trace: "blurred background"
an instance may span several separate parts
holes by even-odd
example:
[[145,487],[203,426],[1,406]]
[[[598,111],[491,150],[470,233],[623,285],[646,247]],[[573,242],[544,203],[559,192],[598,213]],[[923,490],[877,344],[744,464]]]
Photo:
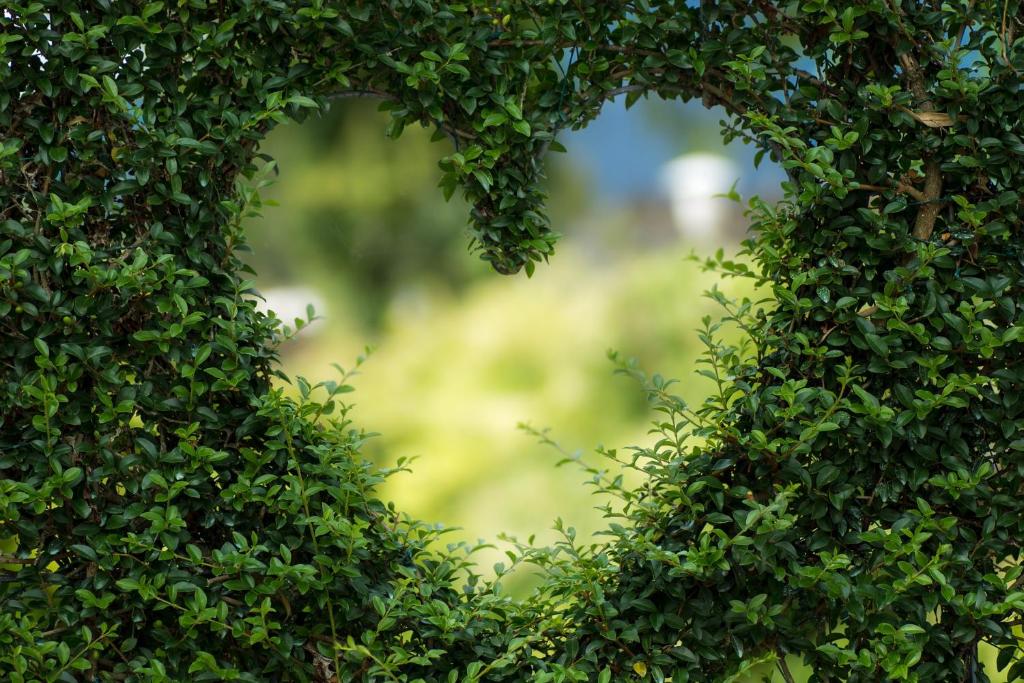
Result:
[[[585,129],[560,136],[569,153],[549,155],[550,212],[554,229],[564,235],[554,258],[531,278],[499,276],[467,250],[467,206],[456,197],[446,204],[439,189],[437,159],[450,152],[448,141],[430,142],[431,130],[409,128],[397,142],[384,137],[387,116],[371,101],[343,101],[317,119],[278,128],[262,148],[279,166],[263,196],[269,205],[249,224],[250,261],[266,305],[290,326],[312,303],[319,318],[282,347],[283,371],[316,381],[335,378],[332,362],[348,368],[368,344],[374,350],[355,383],[355,424],[378,434],[363,454],[388,467],[400,457],[416,458],[411,471],[392,478],[381,495],[415,518],[453,528],[447,540],[497,541],[499,532],[550,543],[556,536],[551,526],[558,517],[585,537],[603,526],[584,473],[572,467],[555,468],[561,454],[516,426],[523,422],[544,431],[564,449],[598,462],[595,447],[621,448],[646,443],[651,415],[638,383],[615,373],[608,349],[636,359],[644,370],[682,379],[678,391],[695,403],[710,389],[693,371],[700,349],[695,331],[704,315],[719,315],[718,306],[701,295],[714,284],[735,295],[751,295],[748,284],[705,273],[687,255],[735,251],[747,228],[741,203],[723,194],[776,196],[783,173],[766,161],[754,169],[752,148],[738,143],[723,147],[717,114],[699,106],[642,99],[627,112],[622,100],[608,104],[601,117]],[[500,548],[479,556],[483,573],[503,557]],[[530,581],[517,575],[508,588],[521,593]]]
[[[701,348],[696,331],[703,317],[722,313],[703,293],[716,284],[731,297],[755,296],[748,283],[704,273],[691,256],[736,251],[747,227],[743,209],[751,194],[775,201],[785,174],[768,160],[754,166],[755,150],[740,143],[722,145],[718,113],[693,105],[642,99],[627,112],[622,100],[611,103],[589,128],[560,136],[569,154],[552,154],[548,162],[549,209],[554,229],[564,235],[550,264],[539,266],[532,279],[497,275],[467,250],[467,207],[456,197],[446,204],[439,189],[437,160],[451,151],[447,140],[431,142],[431,130],[408,129],[397,142],[384,137],[387,118],[373,102],[349,100],[305,124],[280,126],[261,149],[276,161],[262,214],[249,222],[250,262],[265,305],[290,326],[312,304],[319,318],[282,346],[283,372],[315,381],[336,378],[333,362],[349,368],[368,345],[375,349],[355,380],[355,425],[379,435],[369,441],[363,455],[388,468],[402,458],[415,458],[411,472],[391,477],[380,494],[410,516],[451,529],[447,541],[492,542],[497,546],[476,556],[484,575],[503,557],[499,533],[548,544],[557,538],[552,525],[559,518],[585,540],[605,525],[583,471],[554,465],[568,452],[600,464],[595,449],[649,445],[652,414],[636,381],[615,374],[608,350],[636,359],[642,369],[682,380],[675,388],[692,405],[712,389],[694,370]],[[527,570],[504,580],[508,592],[525,596],[533,582]],[[518,427],[522,422],[549,435],[564,453]],[[982,648],[987,671],[995,675],[995,651]],[[791,661],[797,679],[806,681],[809,671]]]

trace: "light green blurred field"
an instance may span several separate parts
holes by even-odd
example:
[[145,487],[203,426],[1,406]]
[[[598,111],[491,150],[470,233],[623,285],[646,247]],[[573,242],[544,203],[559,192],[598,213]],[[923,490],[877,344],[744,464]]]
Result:
[[[609,347],[638,358],[643,366],[684,379],[678,390],[688,400],[699,401],[706,389],[705,380],[693,375],[693,363],[699,351],[695,329],[704,315],[717,314],[717,306],[700,295],[716,281],[675,249],[593,269],[585,266],[569,247],[533,278],[484,278],[458,298],[422,293],[413,300],[397,302],[386,317],[379,344],[356,384],[357,424],[379,434],[367,453],[387,465],[401,456],[417,457],[412,473],[397,476],[382,493],[415,518],[461,527],[458,537],[493,539],[501,532],[553,540],[550,529],[556,516],[586,535],[602,527],[600,516],[593,508],[597,501],[582,483],[585,475],[568,467],[556,469],[557,452],[516,428],[520,422],[552,430],[552,437],[569,450],[593,451],[596,446],[621,447],[648,442],[649,414],[639,385],[627,378],[615,375],[606,354]],[[330,372],[329,363],[354,357],[361,343],[339,321],[328,317],[320,334],[284,354],[286,371],[314,378]]]

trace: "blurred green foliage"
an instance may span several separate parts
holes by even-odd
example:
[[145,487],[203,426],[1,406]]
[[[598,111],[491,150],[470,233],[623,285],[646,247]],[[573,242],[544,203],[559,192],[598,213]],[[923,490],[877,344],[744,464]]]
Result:
[[[597,199],[583,169],[558,156],[551,171],[552,210],[558,230],[568,234],[559,257],[528,280],[497,277],[480,261],[465,257],[465,205],[456,197],[446,204],[437,189],[436,145],[426,130],[412,128],[397,145],[383,134],[387,119],[371,101],[345,100],[315,121],[277,128],[262,147],[278,164],[281,174],[264,193],[268,206],[247,228],[259,288],[300,284],[320,292],[327,305],[322,320],[283,347],[284,370],[288,375],[324,376],[333,362],[347,363],[368,343],[376,348],[358,385],[357,412],[361,424],[381,435],[369,442],[364,453],[389,466],[399,457],[417,457],[410,474],[388,479],[381,494],[415,518],[459,528],[445,538],[496,541],[499,533],[554,541],[553,523],[558,517],[587,535],[602,527],[599,501],[575,468],[553,469],[558,454],[518,428],[520,422],[545,429],[568,450],[589,452],[599,445],[642,442],[651,417],[640,386],[614,374],[606,352],[612,348],[675,376],[689,377],[700,348],[695,331],[704,315],[718,315],[718,306],[700,295],[719,279],[702,271],[684,244],[652,249],[644,216],[626,204],[598,214],[588,209]],[[702,377],[684,386],[685,398],[699,404],[709,386]],[[751,293],[745,282],[723,283],[735,296]],[[484,570],[502,554],[496,549],[480,556]],[[679,110],[651,107],[666,123]],[[511,588],[521,592],[529,582],[521,575]],[[522,491],[531,491],[528,505],[522,502]]]

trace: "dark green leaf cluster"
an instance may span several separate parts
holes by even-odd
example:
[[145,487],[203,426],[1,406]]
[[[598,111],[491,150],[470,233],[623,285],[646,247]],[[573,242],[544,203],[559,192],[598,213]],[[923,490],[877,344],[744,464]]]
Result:
[[[790,682],[792,663],[802,659],[816,681],[985,681],[978,646],[994,646],[1011,680],[1024,675],[1019,653],[1024,594],[1020,560],[1024,499],[1024,380],[1019,187],[1024,186],[1022,9],[1019,0],[806,0],[790,2],[549,0],[541,2],[307,0],[1,1],[0,12],[0,678],[12,681],[734,681],[774,666]],[[366,434],[351,425],[344,399],[349,375],[313,386],[297,379],[297,400],[271,387],[282,324],[258,312],[239,252],[242,221],[258,209],[259,142],[276,123],[304,118],[340,96],[378,96],[392,116],[391,134],[418,122],[451,139],[455,151],[441,160],[445,193],[463,192],[472,206],[472,245],[500,272],[528,271],[551,253],[555,237],[543,213],[542,162],[560,130],[586,125],[608,99],[620,94],[701,100],[726,111],[725,137],[746,139],[786,168],[785,199],[779,205],[751,202],[754,229],[743,262],[712,258],[707,266],[769,286],[767,302],[720,300],[725,314],[700,332],[707,349],[701,370],[718,388],[705,405],[690,408],[671,393],[671,382],[621,366],[642,380],[658,416],[653,446],[604,454],[608,467],[580,463],[598,489],[613,495],[606,544],[581,546],[570,528],[552,549],[515,543],[495,582],[474,575],[471,548],[427,551],[438,531],[403,518],[373,494],[382,476],[358,456]],[[522,563],[538,566],[545,580],[528,602],[503,598],[499,577]],[[640,488],[624,487],[620,466],[643,472]],[[721,325],[738,326],[743,343],[722,342]]]

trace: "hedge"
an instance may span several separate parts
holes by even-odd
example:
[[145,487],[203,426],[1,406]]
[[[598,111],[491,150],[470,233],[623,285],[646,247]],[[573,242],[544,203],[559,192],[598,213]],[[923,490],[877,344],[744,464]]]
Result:
[[[33,1],[0,3],[0,327],[0,678],[12,681],[733,681],[772,665],[787,682],[798,660],[812,669],[811,681],[987,681],[978,647],[995,647],[1010,680],[1024,676],[1021,658],[1024,443],[1020,233],[1024,46],[1020,0],[602,1],[279,0]],[[463,192],[471,205],[471,248],[501,273],[530,272],[551,255],[557,236],[544,215],[543,164],[560,131],[583,126],[618,96],[700,99],[723,112],[725,138],[744,138],[787,170],[782,202],[749,204],[753,229],[739,260],[721,254],[706,265],[771,289],[767,302],[721,300],[724,317],[707,323],[703,366],[718,388],[702,406],[685,406],[664,379],[621,366],[642,380],[658,416],[653,442],[583,469],[614,496],[605,543],[581,544],[570,529],[553,548],[516,545],[495,580],[477,575],[468,546],[432,552],[436,529],[405,518],[373,493],[384,475],[358,455],[366,435],[347,418],[348,372],[333,382],[294,380],[295,400],[273,383],[285,328],[255,308],[251,275],[239,259],[245,219],[260,208],[261,140],[277,124],[314,115],[340,97],[374,96],[391,115],[390,135],[413,123],[433,127],[455,150],[440,160],[444,193]],[[500,575],[526,563],[545,577],[535,596],[518,602],[502,594]],[[643,484],[629,489],[615,475],[620,465],[643,471]],[[739,326],[743,343],[722,342],[720,325]]]

